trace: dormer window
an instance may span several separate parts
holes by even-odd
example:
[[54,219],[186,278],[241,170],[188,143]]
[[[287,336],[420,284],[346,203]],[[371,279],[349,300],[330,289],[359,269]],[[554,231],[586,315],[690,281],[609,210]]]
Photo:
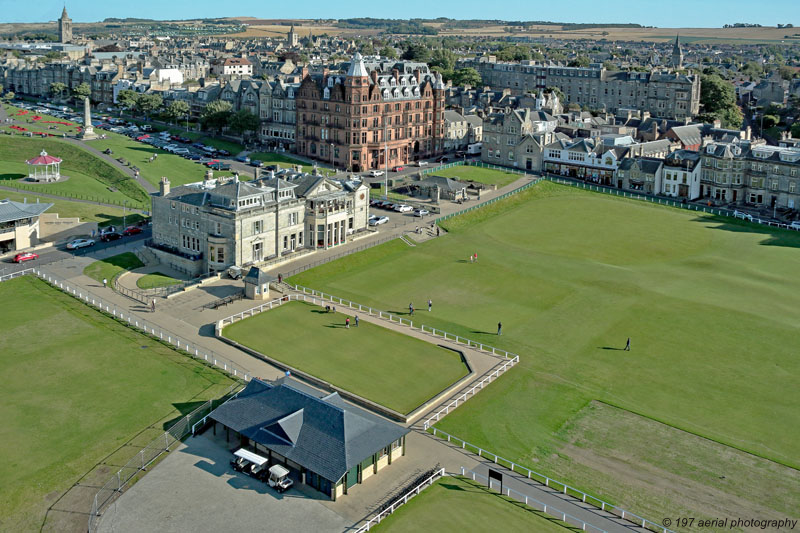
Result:
[[323,92],[323,99],[329,99],[330,97],[330,89],[326,87]]
[[406,78],[401,78],[401,85],[405,86],[407,83],[407,82]]
[[393,76],[390,80],[390,84],[393,88],[394,87],[397,85],[396,80]]

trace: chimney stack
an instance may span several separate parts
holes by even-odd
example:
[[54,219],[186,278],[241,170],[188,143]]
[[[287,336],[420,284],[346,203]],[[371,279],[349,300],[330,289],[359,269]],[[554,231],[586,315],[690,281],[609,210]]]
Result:
[[162,177],[159,184],[160,194],[162,197],[166,197],[170,192],[170,182],[167,177]]

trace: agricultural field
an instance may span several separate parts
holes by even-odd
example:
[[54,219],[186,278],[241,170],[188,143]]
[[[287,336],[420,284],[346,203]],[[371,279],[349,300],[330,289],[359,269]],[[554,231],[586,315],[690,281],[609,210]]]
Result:
[[[656,520],[680,508],[697,516],[710,512],[702,505],[711,486],[726,510],[746,507],[768,515],[800,507],[800,482],[797,477],[800,437],[796,409],[800,396],[795,378],[800,371],[795,345],[800,331],[800,235],[731,219],[647,204],[544,182],[508,199],[443,222],[447,235],[410,248],[397,240],[301,273],[290,281],[382,309],[402,309],[406,302],[433,299],[433,311],[425,316],[425,324],[520,354],[520,364],[437,425],[475,444]],[[645,421],[668,426],[669,442],[645,444],[626,438],[631,461],[681,485],[684,494],[670,501],[656,483],[632,482],[629,469],[609,468],[606,459],[620,445],[606,429],[614,427],[617,437],[647,434]],[[763,486],[787,484],[785,498],[766,498],[733,486],[749,476]],[[585,408],[596,401],[632,414],[622,424],[612,416],[588,416]],[[739,454],[764,461],[746,472],[730,462]],[[700,437],[716,444],[708,449],[689,445]],[[686,450],[679,463],[671,449]],[[706,457],[713,468],[695,468]],[[468,258],[478,252],[479,263],[469,263]],[[496,335],[498,321],[503,323],[503,336]],[[621,350],[631,337],[632,351]]]
[[352,316],[350,329],[345,328],[346,315],[330,312],[318,306],[302,302],[290,302],[277,309],[264,312],[226,327],[223,334],[228,338],[346,390],[404,414],[409,413],[464,377],[469,372],[457,353],[364,321],[356,328]]
[[[0,531],[84,531],[93,491],[111,475],[113,467],[125,464],[138,450],[137,445],[144,445],[171,426],[173,420],[189,412],[208,399],[221,397],[233,383],[228,377],[123,325],[33,277],[27,276],[0,283],[0,299],[5,302],[22,302],[26,305],[7,305],[0,309],[0,362],[3,366],[2,384],[4,400],[0,408],[0,478]],[[83,489],[72,490],[79,481]],[[70,490],[70,496],[60,499]]]
[[565,528],[562,523],[495,492],[469,479],[454,476],[441,478],[371,530],[377,533],[413,533],[421,531],[449,531],[472,532],[483,531],[561,533],[566,533],[571,528]]

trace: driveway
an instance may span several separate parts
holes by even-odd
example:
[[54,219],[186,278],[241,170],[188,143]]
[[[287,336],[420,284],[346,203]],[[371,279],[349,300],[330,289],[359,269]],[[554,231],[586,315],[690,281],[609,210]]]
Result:
[[279,529],[284,533],[299,532],[341,532],[353,524],[348,521],[316,500],[315,491],[301,492],[294,488],[281,495],[267,485],[244,474],[234,472],[230,465],[231,453],[205,436],[190,438],[106,509],[100,520],[98,530],[102,532],[130,533],[146,531],[195,533],[199,531],[254,531]]

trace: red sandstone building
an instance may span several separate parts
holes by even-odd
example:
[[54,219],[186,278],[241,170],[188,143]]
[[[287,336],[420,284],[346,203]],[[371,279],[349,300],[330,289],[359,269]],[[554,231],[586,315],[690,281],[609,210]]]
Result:
[[302,155],[349,169],[355,172],[371,169],[382,169],[387,166],[386,155],[388,149],[388,168],[433,156],[443,151],[445,96],[441,75],[431,72],[425,63],[378,61],[365,61],[357,52],[345,75],[324,72],[321,77],[306,76],[302,81],[297,98],[297,152]]

